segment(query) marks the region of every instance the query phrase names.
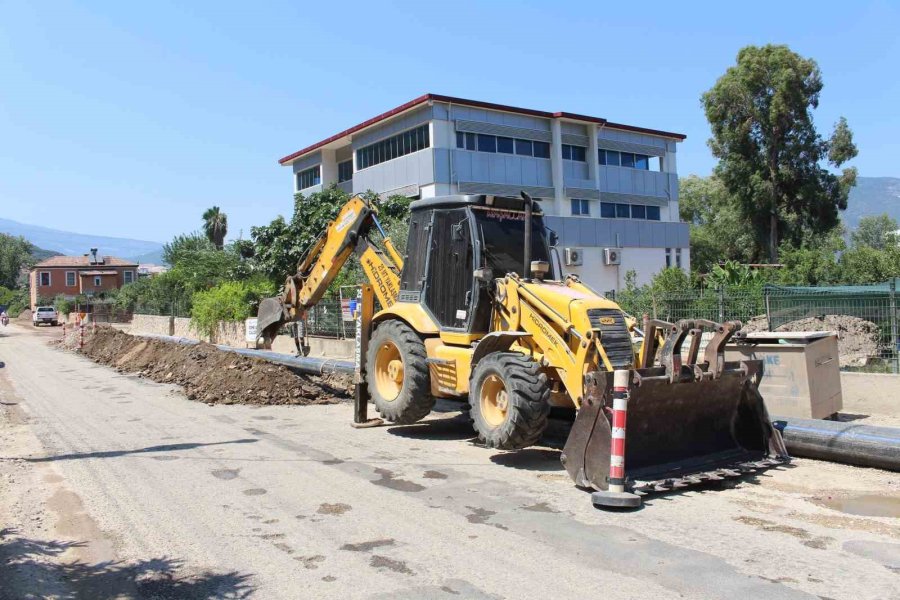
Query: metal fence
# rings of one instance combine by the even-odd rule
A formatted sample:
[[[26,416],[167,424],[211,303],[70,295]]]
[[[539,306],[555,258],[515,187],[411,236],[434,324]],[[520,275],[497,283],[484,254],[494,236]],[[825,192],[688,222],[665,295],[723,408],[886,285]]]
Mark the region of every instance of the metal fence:
[[[655,318],[670,321],[682,319],[702,318],[715,321],[740,320],[747,331],[787,331],[820,330],[837,331],[840,339],[841,367],[846,370],[860,370],[897,373],[900,369],[898,362],[898,317],[896,280],[874,285],[818,287],[788,287],[768,285],[764,287],[706,289],[674,292],[626,291],[611,295],[625,311],[638,317],[647,314]]]

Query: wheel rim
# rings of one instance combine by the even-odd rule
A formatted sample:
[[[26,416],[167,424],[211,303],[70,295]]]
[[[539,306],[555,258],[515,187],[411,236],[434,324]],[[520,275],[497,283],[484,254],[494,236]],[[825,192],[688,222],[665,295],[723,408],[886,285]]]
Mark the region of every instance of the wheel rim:
[[[508,393],[502,379],[497,375],[491,374],[484,381],[481,386],[480,397],[481,412],[486,422],[492,427],[496,427],[502,424],[506,420],[509,408],[508,401]]]
[[[404,371],[403,360],[399,349],[393,342],[385,342],[378,348],[375,360],[375,379],[377,392],[384,401],[393,401],[398,397],[403,387]]]

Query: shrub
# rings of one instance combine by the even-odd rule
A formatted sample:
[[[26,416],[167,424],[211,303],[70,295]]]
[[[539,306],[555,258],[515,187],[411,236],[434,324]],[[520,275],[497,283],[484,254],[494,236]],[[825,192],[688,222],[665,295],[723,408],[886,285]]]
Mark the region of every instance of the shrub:
[[[241,281],[224,282],[206,291],[200,291],[195,293],[192,298],[191,323],[192,328],[199,333],[212,336],[220,321],[242,321],[254,314],[261,299],[275,295],[276,291],[273,285],[267,281],[260,279],[256,279],[245,282]]]

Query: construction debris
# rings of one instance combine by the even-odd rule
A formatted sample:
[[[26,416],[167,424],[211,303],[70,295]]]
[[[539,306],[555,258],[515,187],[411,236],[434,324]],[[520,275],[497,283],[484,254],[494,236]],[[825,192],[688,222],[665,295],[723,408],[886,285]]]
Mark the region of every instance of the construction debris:
[[[296,374],[286,367],[262,360],[222,351],[207,343],[186,346],[159,340],[132,336],[110,327],[98,327],[95,332],[87,327],[82,353],[96,362],[110,366],[121,372],[134,373],[161,383],[171,383],[181,385],[189,399],[211,404],[303,405],[336,403],[349,399],[351,392],[351,377],[341,375],[309,376]],[[66,346],[77,348],[77,337],[69,336]]]
[[[850,315],[824,315],[799,319],[779,326],[773,331],[784,332],[821,331],[833,331],[838,333],[839,361],[841,368],[866,366],[870,360],[881,355],[884,349],[884,345],[881,339],[878,325],[870,321]],[[742,332],[768,331],[768,321],[764,315],[752,319],[742,327]]]

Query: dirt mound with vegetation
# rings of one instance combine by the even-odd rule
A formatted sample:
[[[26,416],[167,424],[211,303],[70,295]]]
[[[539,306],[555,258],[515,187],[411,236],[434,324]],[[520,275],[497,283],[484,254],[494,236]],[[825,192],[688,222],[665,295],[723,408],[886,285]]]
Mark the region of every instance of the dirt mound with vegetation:
[[[120,372],[134,373],[160,383],[172,383],[181,385],[189,399],[212,404],[301,405],[336,403],[350,398],[352,390],[350,377],[341,375],[312,376],[300,375],[283,366],[221,350],[210,344],[185,345],[156,339],[133,336],[111,327],[98,327],[94,333],[90,327],[85,329],[84,347],[80,351],[96,362],[113,367]],[[77,348],[77,336],[72,332],[63,343],[68,347]]]
[[[780,332],[827,331],[838,332],[839,363],[841,367],[865,367],[871,359],[881,356],[885,348],[877,324],[858,317],[847,315],[825,315],[799,319],[779,326],[774,330]],[[745,332],[768,331],[768,322],[765,316],[752,318],[741,330]]]
[[[27,322],[32,322],[32,312],[30,309],[26,309],[21,312],[17,315],[17,320]]]

